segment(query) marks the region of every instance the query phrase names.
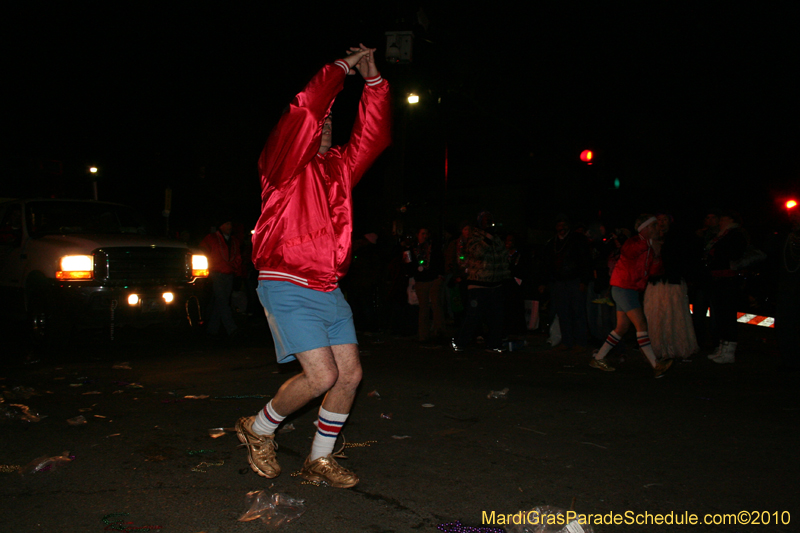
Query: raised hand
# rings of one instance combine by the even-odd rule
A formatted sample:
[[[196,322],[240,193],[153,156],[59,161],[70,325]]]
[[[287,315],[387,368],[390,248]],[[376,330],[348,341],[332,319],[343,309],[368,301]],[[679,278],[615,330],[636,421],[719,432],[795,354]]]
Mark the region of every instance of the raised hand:
[[[361,62],[364,57],[370,54],[370,49],[351,47],[349,51],[346,52],[347,55],[342,60],[346,62],[351,70],[347,73],[351,75],[355,74],[354,68]]]
[[[355,67],[364,79],[380,76],[376,66],[374,56],[375,48],[369,48],[360,43],[359,47],[351,47],[348,53],[352,55],[366,51],[366,55],[362,55],[357,63],[355,63]]]

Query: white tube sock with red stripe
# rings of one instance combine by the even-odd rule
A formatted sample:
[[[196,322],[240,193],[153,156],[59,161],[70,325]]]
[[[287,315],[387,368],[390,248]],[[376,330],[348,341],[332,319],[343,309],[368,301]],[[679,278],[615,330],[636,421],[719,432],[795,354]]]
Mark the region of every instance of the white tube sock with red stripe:
[[[656,357],[649,338],[649,333],[646,331],[637,332],[637,340],[640,348],[650,363],[654,369],[657,363]]]
[[[252,425],[252,429],[255,434],[262,435],[272,435],[280,424],[285,418],[277,413],[272,407],[272,401],[270,401],[263,410],[258,413]]]
[[[612,330],[609,334],[605,342],[597,352],[594,356],[595,359],[600,360],[604,359],[609,352],[621,341],[621,336],[617,334],[615,330]]]
[[[344,423],[350,414],[341,414],[328,411],[320,406],[318,422],[318,429],[313,441],[309,461],[313,461],[318,458],[326,456],[332,453],[338,436]]]

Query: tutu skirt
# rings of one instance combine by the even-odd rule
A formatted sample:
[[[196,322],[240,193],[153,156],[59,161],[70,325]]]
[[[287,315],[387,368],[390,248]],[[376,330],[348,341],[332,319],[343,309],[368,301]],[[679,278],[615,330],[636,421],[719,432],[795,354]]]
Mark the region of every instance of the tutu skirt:
[[[673,284],[662,282],[648,284],[644,295],[644,313],[647,320],[650,340],[656,356],[661,359],[682,358],[687,358],[699,350],[689,308],[689,303],[686,283],[682,280],[680,284]]]

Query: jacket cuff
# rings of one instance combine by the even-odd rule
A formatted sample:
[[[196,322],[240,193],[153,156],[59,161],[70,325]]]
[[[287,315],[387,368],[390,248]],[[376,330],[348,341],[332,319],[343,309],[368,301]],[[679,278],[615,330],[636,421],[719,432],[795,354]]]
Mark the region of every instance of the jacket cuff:
[[[349,74],[350,69],[349,65],[343,60],[339,60],[335,61],[334,64],[344,69],[345,75]]]
[[[365,81],[368,86],[373,87],[379,85],[383,80],[383,79],[379,74],[378,76],[371,78],[365,78]]]

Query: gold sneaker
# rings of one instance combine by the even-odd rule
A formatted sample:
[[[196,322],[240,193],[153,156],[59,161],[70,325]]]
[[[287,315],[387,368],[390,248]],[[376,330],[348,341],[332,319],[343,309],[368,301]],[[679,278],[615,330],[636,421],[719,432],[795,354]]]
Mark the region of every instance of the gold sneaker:
[[[670,368],[673,363],[673,359],[669,359],[662,363],[657,363],[654,369],[654,378],[658,378],[662,377],[665,372]]]
[[[243,446],[247,447],[249,464],[254,472],[260,476],[267,478],[275,478],[282,472],[276,458],[277,443],[274,440],[274,435],[258,435],[252,432],[252,427],[255,417],[243,417],[238,420],[235,426],[237,435]]]
[[[336,488],[349,488],[355,486],[359,481],[357,475],[353,472],[339,465],[335,460],[331,454],[318,458],[310,463],[307,457],[300,472],[300,476],[309,481],[320,482],[324,482]]]
[[[610,372],[615,371],[615,368],[608,365],[604,359],[598,359],[592,358],[589,364],[589,366],[605,371]]]

